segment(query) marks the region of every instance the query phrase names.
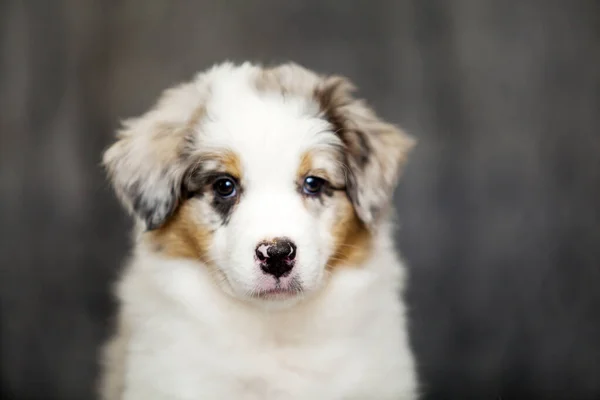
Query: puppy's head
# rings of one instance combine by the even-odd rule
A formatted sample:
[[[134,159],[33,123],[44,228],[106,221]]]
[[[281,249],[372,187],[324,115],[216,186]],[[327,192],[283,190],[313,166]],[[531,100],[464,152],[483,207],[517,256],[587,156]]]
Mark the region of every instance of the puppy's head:
[[[104,162],[119,199],[144,227],[143,240],[151,250],[165,257],[197,260],[199,268],[206,268],[225,292],[242,299],[266,302],[288,303],[320,288],[328,272],[339,268],[359,266],[369,254],[374,234],[389,205],[400,168],[414,142],[400,130],[382,121],[360,100],[352,98],[352,85],[341,77],[322,77],[291,63],[267,70],[250,64],[222,64],[196,77],[195,81],[167,90],[156,106],[140,118],[126,121],[116,143],[105,152]]]

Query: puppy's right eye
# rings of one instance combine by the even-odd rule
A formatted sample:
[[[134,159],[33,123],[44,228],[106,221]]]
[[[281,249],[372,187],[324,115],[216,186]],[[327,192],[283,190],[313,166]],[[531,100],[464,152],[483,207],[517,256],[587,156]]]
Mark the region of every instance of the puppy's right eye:
[[[229,198],[234,197],[237,193],[236,185],[234,181],[230,178],[224,177],[225,178],[220,178],[215,181],[213,185],[213,190],[216,195],[222,198]]]

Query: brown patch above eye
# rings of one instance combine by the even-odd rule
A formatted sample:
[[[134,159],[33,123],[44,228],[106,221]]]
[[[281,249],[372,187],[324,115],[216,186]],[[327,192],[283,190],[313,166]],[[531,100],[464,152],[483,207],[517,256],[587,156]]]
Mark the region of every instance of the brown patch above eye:
[[[162,226],[155,230],[146,232],[146,238],[157,251],[170,257],[177,258],[186,258],[198,260],[210,265],[211,263],[208,254],[208,247],[212,238],[212,234],[208,228],[200,224],[194,214],[194,204],[188,200],[182,204],[171,218]]]
[[[235,152],[227,149],[217,150],[204,152],[199,155],[197,163],[202,167],[198,170],[202,171],[204,165],[214,165],[214,170],[206,171],[204,172],[227,174],[239,180],[242,178],[242,168],[240,159]]]
[[[332,151],[329,152],[321,150],[314,150],[312,151],[308,151],[303,154],[298,168],[297,177],[298,181],[301,182],[308,176],[315,176],[325,180],[332,185],[334,189],[343,189],[343,183],[339,182],[339,177],[336,178],[337,172],[328,170],[329,169],[316,167],[315,164],[320,164],[319,161],[321,157],[330,157],[335,160],[335,156]],[[332,155],[327,154],[332,152]]]
[[[300,182],[308,175],[312,168],[313,163],[312,161],[312,157],[310,152],[305,152],[302,156],[301,158],[300,165],[299,165],[297,177]]]
[[[241,179],[242,175],[242,170],[240,160],[238,156],[232,151],[225,151],[217,157],[222,164],[224,171],[237,179]]]
[[[332,231],[335,249],[327,264],[327,268],[330,270],[337,267],[348,265],[360,265],[370,255],[372,236],[370,232],[361,220],[357,216],[352,205],[346,196],[340,193],[336,197],[338,211],[337,218]]]
[[[205,152],[198,154],[195,162],[190,169],[184,181],[187,190],[191,193],[198,193],[209,183],[210,179],[223,175],[228,175],[238,181],[242,181],[242,168],[240,159],[236,153],[230,150],[224,149]]]

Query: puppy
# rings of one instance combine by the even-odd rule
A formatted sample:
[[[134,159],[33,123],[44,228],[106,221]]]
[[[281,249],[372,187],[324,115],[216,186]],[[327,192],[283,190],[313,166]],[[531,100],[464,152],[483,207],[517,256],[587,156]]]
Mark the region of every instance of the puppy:
[[[100,394],[104,400],[208,400],[283,400],[416,399],[418,388],[413,356],[409,347],[402,294],[404,268],[394,250],[390,208],[392,194],[413,140],[399,129],[379,119],[363,101],[353,98],[353,86],[343,77],[318,75],[293,63],[267,69],[247,62],[241,65],[223,63],[197,75],[193,81],[167,90],[154,108],[142,116],[125,122],[116,142],[104,153],[103,162],[119,199],[135,219],[133,253],[116,287],[120,306],[116,333],[104,347]]]

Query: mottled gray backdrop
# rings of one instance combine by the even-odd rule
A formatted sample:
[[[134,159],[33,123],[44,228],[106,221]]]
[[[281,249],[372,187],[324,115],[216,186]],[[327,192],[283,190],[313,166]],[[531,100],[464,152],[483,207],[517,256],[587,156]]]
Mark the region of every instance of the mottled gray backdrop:
[[[127,249],[127,223],[99,168],[100,152],[109,144],[119,119],[138,114],[150,106],[161,90],[223,59],[275,62],[293,60],[320,71],[348,74],[382,115],[404,127],[420,140],[396,197],[401,221],[399,243],[410,268],[411,283],[406,295],[411,309],[411,335],[428,399],[600,399],[600,0],[461,0],[363,1],[355,0],[184,1],[0,0],[0,355],[2,395],[20,399],[91,399],[97,346],[107,333],[107,322],[114,311],[107,289]]]

